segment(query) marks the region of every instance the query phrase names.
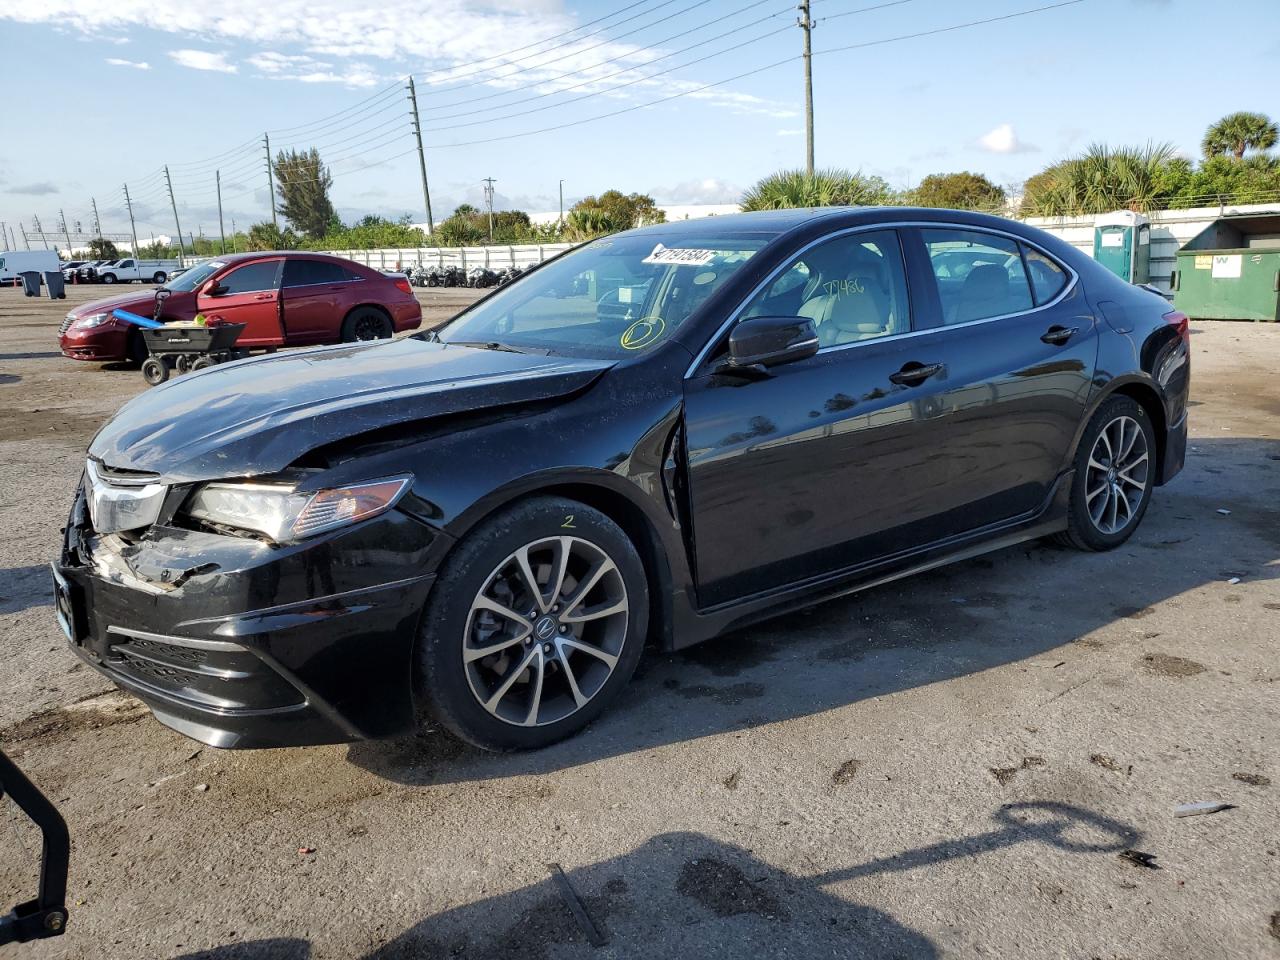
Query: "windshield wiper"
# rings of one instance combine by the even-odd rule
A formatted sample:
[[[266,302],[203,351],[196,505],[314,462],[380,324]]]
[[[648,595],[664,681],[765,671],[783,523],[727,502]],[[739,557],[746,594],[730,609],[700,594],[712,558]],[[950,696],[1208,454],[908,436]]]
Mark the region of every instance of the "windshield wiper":
[[[498,351],[518,353],[525,353],[526,351],[507,344],[496,341],[442,341],[446,346],[453,345]]]

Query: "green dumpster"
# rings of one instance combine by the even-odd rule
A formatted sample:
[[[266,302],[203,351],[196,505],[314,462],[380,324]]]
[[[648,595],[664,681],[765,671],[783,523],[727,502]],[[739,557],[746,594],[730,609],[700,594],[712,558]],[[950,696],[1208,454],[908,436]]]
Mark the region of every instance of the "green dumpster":
[[[1223,319],[1280,322],[1280,214],[1231,216],[1220,218],[1183,246],[1177,254],[1177,268],[1173,277],[1174,303],[1178,309],[1195,319]]]

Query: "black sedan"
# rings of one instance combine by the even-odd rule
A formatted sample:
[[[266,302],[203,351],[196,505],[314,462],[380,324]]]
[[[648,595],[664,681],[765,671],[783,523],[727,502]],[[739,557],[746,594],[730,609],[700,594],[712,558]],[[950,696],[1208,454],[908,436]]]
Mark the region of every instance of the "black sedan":
[[[1135,532],[1154,491],[1183,467],[1189,370],[1187,319],[1151,292],[1126,284],[1062,241],[1017,223],[979,214],[895,208],[802,210],[729,216],[631,231],[592,241],[499,288],[434,334],[256,358],[185,376],[133,399],[95,437],[55,571],[59,618],[78,655],[147,703],[161,721],[208,744],[245,747],[328,742],[401,734],[426,715],[483,748],[533,748],[572,734],[604,710],[631,676],[646,641],[678,649],[754,620],[1030,538],[1053,535],[1083,550],[1110,550]]]

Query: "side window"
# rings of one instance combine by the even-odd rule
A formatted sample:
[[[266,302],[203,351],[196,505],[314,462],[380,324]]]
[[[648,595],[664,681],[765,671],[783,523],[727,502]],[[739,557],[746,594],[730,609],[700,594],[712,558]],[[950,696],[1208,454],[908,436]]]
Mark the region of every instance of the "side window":
[[[1037,306],[1047,303],[1060,294],[1068,281],[1068,275],[1057,263],[1033,248],[1023,245],[1024,258],[1030,277]]]
[[[351,274],[340,265],[322,261],[299,259],[286,259],[284,273],[284,287],[342,283],[351,279]]]
[[[1026,311],[1033,307],[1030,285],[1017,242],[1010,238],[981,232],[950,229],[926,229],[921,231],[937,283],[944,325],[951,325]]]
[[[894,230],[853,233],[827,240],[803,252],[749,303],[742,316],[798,316],[811,318],[817,328],[820,347],[827,348],[909,331],[911,327],[905,271],[898,236]]]
[[[225,289],[225,294],[239,294],[271,290],[275,288],[279,261],[273,260],[253,263],[233,270],[218,281]]]

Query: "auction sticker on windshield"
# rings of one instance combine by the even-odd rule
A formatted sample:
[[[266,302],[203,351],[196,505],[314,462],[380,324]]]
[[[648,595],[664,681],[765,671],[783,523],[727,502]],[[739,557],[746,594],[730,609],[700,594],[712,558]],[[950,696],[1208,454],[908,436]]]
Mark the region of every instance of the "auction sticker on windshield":
[[[710,264],[717,255],[718,251],[709,249],[677,248],[668,248],[660,242],[654,249],[642,262],[646,264],[680,265],[703,266]]]

